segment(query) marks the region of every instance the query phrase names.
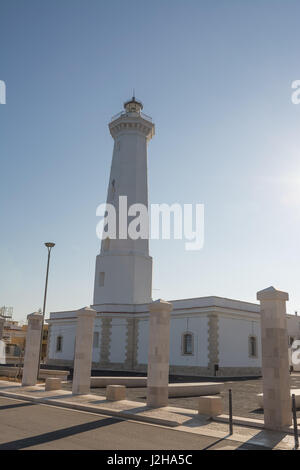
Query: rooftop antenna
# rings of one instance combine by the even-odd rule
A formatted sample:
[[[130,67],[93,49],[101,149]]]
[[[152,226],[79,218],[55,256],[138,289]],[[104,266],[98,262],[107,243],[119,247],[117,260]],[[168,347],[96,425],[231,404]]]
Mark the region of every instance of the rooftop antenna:
[[[133,100],[135,100],[135,89],[133,87]]]

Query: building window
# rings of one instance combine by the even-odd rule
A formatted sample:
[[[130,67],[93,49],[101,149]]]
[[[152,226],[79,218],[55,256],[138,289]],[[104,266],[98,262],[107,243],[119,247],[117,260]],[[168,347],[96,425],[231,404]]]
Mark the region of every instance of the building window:
[[[62,352],[63,337],[61,336],[57,336],[56,341],[56,352]]]
[[[112,199],[114,199],[116,191],[116,183],[114,178],[111,183],[111,189]]]
[[[253,358],[257,357],[257,340],[256,336],[249,336],[249,357],[253,357]]]
[[[289,346],[293,346],[292,345],[294,341],[294,337],[289,336],[288,342],[289,340]]]
[[[187,332],[182,335],[182,354],[185,355],[193,355],[194,349],[194,337],[192,333],[188,332]]]
[[[93,337],[93,348],[98,348],[99,346],[99,332],[94,332]]]
[[[100,287],[103,287],[104,285],[105,276],[105,272],[100,272],[99,275],[99,283]]]

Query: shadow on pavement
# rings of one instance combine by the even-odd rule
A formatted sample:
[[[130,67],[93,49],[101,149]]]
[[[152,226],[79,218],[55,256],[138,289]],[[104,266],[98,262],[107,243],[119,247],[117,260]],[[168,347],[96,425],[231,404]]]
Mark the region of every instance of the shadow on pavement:
[[[120,420],[113,418],[106,418],[103,419],[66,428],[30,437],[4,443],[0,444],[0,450],[18,450],[46,443],[64,438],[103,427],[118,423]]]
[[[5,410],[13,408],[17,408],[22,407],[31,406],[35,405],[35,403],[31,403],[25,402],[27,403],[18,403],[7,405],[0,405],[0,410]]]

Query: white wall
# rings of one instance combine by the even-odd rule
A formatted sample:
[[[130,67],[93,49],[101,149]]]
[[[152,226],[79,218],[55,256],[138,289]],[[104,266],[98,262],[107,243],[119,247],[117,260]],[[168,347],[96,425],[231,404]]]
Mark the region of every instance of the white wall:
[[[261,367],[261,345],[260,322],[235,318],[230,318],[219,316],[219,363],[220,367]],[[258,357],[254,358],[249,357],[249,350],[248,341],[249,335],[254,335],[257,337]]]
[[[232,318],[219,315],[219,367],[261,367],[261,349],[260,322],[237,318]],[[177,317],[173,314],[171,318],[170,343],[170,365],[208,367],[208,319],[206,315],[195,315],[188,317]],[[59,325],[59,323],[51,325],[51,332],[49,346],[49,359],[73,360],[76,329],[76,322],[69,324]],[[110,354],[109,360],[113,363],[124,363],[126,355],[127,327],[126,318],[112,318],[112,324]],[[138,327],[138,347],[137,358],[138,364],[148,364],[148,345],[149,323],[148,318],[139,318]],[[188,330],[194,333],[194,355],[190,356],[181,354],[181,334]],[[248,337],[253,334],[257,336],[258,358],[250,358],[248,348]],[[99,362],[100,358],[101,336],[101,320],[96,318],[94,330],[99,332],[99,347],[93,350],[93,362]],[[63,336],[63,352],[56,352],[56,339],[59,335]]]
[[[113,318],[112,321],[111,335],[110,356],[110,362],[115,363],[115,362],[119,363],[123,363],[125,360],[125,353],[127,334],[126,336],[127,327],[127,323],[126,319],[117,318]]]
[[[149,322],[148,318],[144,319],[140,319],[138,323],[138,343],[137,360],[138,364],[147,364],[148,362],[148,344],[149,326]]]
[[[201,316],[185,318],[177,318],[174,316],[171,317],[170,338],[170,365],[181,365],[206,367],[208,363],[208,323],[207,316]],[[138,347],[138,351],[137,358],[138,364],[148,364],[148,346],[149,324],[148,319],[140,319],[139,324]],[[187,329],[194,334],[194,354],[191,356],[185,356],[181,354],[181,341],[182,335]]]
[[[74,360],[74,352],[76,329],[76,323],[68,325],[51,325],[51,329],[49,349],[48,356],[49,359]],[[60,352],[56,352],[56,340],[57,336],[63,336],[62,351]]]
[[[171,321],[170,336],[170,365],[207,367],[208,363],[208,320],[206,315],[204,316],[197,316],[181,318],[172,317]],[[182,355],[182,334],[187,331],[193,333],[194,337],[194,355]]]

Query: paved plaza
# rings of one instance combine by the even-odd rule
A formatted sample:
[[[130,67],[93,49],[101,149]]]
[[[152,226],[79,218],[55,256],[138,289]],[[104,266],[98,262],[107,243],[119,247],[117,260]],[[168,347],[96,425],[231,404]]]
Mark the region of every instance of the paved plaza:
[[[262,392],[262,378],[243,378],[227,379],[220,377],[214,379],[210,378],[192,377],[179,376],[175,377],[170,377],[170,383],[195,382],[205,382],[209,381],[224,382],[224,390],[220,393],[223,399],[224,413],[228,415],[228,390],[232,388],[233,400],[233,415],[238,416],[263,420],[263,410],[258,407],[256,395]],[[176,407],[196,410],[198,406],[198,397],[177,397],[173,398],[169,398],[169,406]],[[146,403],[146,388],[127,388],[126,393],[127,399],[129,400]],[[300,389],[300,373],[291,373],[291,389]],[[106,392],[105,388],[92,388],[89,393],[105,397]],[[67,383],[63,383],[63,389],[71,391],[72,385],[70,381]],[[298,420],[300,417],[300,408],[297,412]],[[100,375],[108,375],[107,371]],[[8,379],[1,376],[0,379]],[[125,375],[131,375],[127,373]]]
[[[216,379],[196,377],[188,377],[182,376],[174,377],[170,377],[170,383],[183,382],[205,382],[209,381],[224,382],[225,386],[221,394],[224,406],[224,413],[228,415],[228,390],[232,388],[233,400],[233,414],[236,416],[259,419],[263,420],[263,410],[258,407],[256,395],[262,392],[262,378],[242,378],[226,379],[222,377],[217,377]],[[173,398],[169,398],[169,406],[192,409],[197,409],[198,405],[198,397],[177,397]],[[127,399],[135,401],[146,402],[146,388],[126,388]],[[293,373],[291,376],[291,388],[300,389],[300,373]],[[106,391],[105,388],[92,388],[90,393],[102,396],[105,396]],[[62,385],[64,389],[68,390],[72,389],[70,383]],[[297,412],[298,418],[300,418],[300,408]],[[106,370],[105,375],[109,375]]]

